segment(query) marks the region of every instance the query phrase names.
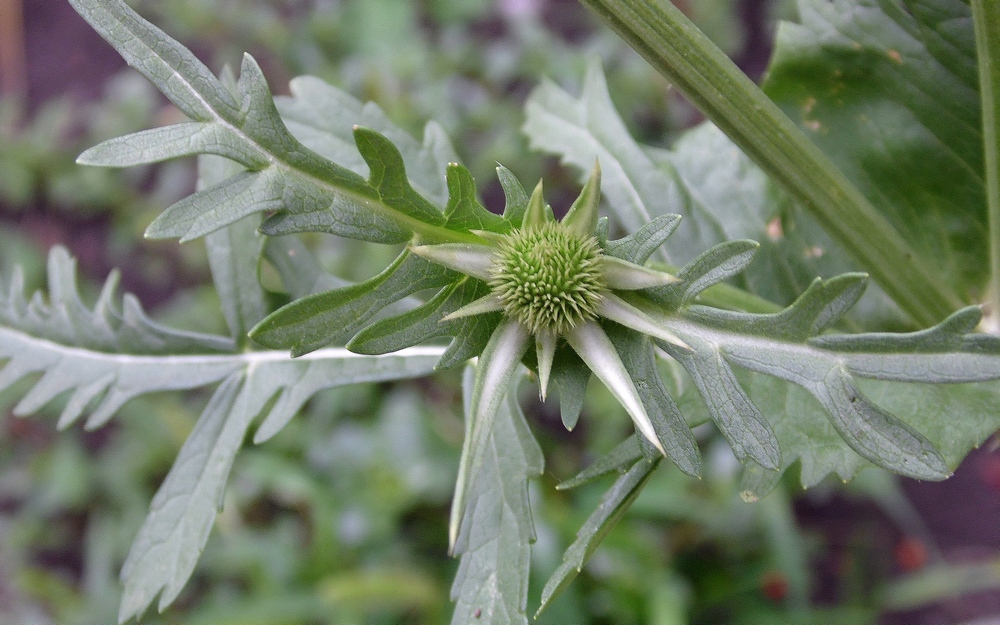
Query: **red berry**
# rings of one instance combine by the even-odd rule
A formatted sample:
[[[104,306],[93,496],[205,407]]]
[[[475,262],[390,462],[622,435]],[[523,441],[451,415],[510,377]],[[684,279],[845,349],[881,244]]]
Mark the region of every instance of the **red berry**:
[[[991,454],[981,457],[978,466],[980,479],[984,485],[993,490],[1000,492],[1000,455]]]
[[[924,567],[928,559],[928,554],[926,546],[921,540],[910,537],[905,537],[896,544],[894,555],[896,562],[900,569],[905,572],[914,572]]]
[[[780,602],[787,596],[789,585],[787,577],[781,571],[772,570],[763,574],[760,579],[760,588],[766,598],[774,602]]]

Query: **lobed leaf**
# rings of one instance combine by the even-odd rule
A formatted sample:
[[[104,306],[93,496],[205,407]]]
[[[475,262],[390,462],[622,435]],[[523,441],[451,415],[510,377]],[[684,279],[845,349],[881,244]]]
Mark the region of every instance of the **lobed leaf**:
[[[653,345],[649,338],[636,332],[621,327],[609,329],[608,335],[618,351],[626,368],[630,373],[666,455],[686,474],[696,477],[701,475],[701,461],[697,443],[685,419],[664,386],[656,366]],[[653,461],[662,454],[639,435],[640,446],[647,460]]]
[[[681,216],[676,214],[666,214],[657,217],[645,224],[637,231],[618,240],[607,242],[605,249],[608,254],[640,265],[645,263],[677,228],[681,221]]]
[[[502,217],[489,212],[477,199],[475,182],[469,170],[461,165],[453,163],[448,166],[447,173],[447,181],[449,196],[448,204],[445,211],[448,227],[457,230],[484,230],[493,233],[502,233],[509,232],[511,228],[511,220],[506,214]]]
[[[535,539],[527,486],[527,480],[540,476],[544,469],[543,455],[529,429],[518,403],[516,382],[503,387],[493,418],[487,423],[477,421],[475,399],[469,402],[466,413],[467,433],[466,445],[471,439],[479,452],[470,452],[478,458],[465,475],[467,494],[455,504],[460,506],[461,530],[454,551],[461,559],[452,588],[452,597],[456,603],[452,625],[481,622],[493,625],[527,625],[526,608],[531,545]],[[477,397],[472,385],[479,386],[478,375],[474,382],[471,366],[464,379],[465,397]]]
[[[705,123],[682,134],[668,151],[641,145],[632,139],[613,104],[600,66],[594,62],[588,69],[581,94],[576,98],[550,82],[544,82],[527,99],[525,131],[533,148],[556,154],[576,170],[582,183],[596,157],[603,169],[602,190],[613,214],[627,231],[636,233],[650,221],[674,212],[684,216],[670,245],[658,248],[653,260],[681,267],[720,242],[750,238],[761,243],[755,262],[736,280],[739,286],[772,302],[788,305],[819,275],[829,276],[856,270],[856,266],[839,246],[712,123]],[[866,319],[899,321],[899,312],[881,289],[872,288],[859,310]]]
[[[540,608],[536,614],[536,618],[564,588],[577,576],[602,540],[626,512],[658,465],[658,461],[651,462],[641,457],[625,473],[620,476],[602,498],[597,508],[587,519],[577,534],[577,538],[565,552],[563,562],[552,575],[543,589]]]
[[[0,359],[7,360],[0,370],[0,390],[35,372],[42,374],[14,409],[16,415],[30,414],[66,393],[70,394],[58,422],[64,428],[88,413],[87,428],[103,425],[127,400],[149,392],[195,388],[222,382],[180,453],[178,459],[153,502],[150,514],[132,547],[122,574],[125,586],[120,616],[122,622],[140,614],[158,594],[161,609],[173,601],[190,575],[210,532],[230,467],[252,420],[266,411],[254,439],[258,443],[277,433],[317,391],[337,385],[415,377],[431,373],[444,348],[415,348],[384,356],[363,356],[341,349],[321,350],[294,361],[283,351],[236,351],[232,339],[177,331],[149,322],[134,299],[126,299],[125,314],[115,307],[116,277],[110,277],[94,309],[85,307],[76,289],[73,261],[61,246],[50,252],[50,302],[38,294],[27,300],[20,279],[15,277],[0,300]],[[245,291],[229,262],[257,254],[255,246],[235,252],[216,243],[225,257],[212,263],[224,298],[252,296],[253,290]],[[227,301],[235,324],[253,318],[256,303]]]
[[[446,287],[425,303],[405,313],[376,321],[356,334],[347,345],[349,350],[363,354],[382,354],[421,344],[438,337],[449,336],[455,337],[445,356],[451,365],[458,364],[481,353],[501,317],[499,313],[458,318],[444,321],[443,318],[486,294],[488,289],[481,282],[465,279]]]
[[[214,283],[221,302],[221,307],[232,337],[241,346],[246,340],[247,332],[267,314],[266,296],[258,278],[260,260],[265,242],[257,230],[261,220],[258,215],[251,215],[207,236],[205,242]],[[239,166],[232,161],[215,156],[206,155],[199,158],[199,186],[211,185],[231,175]]]
[[[617,445],[613,449],[573,477],[558,484],[556,488],[560,490],[565,490],[575,488],[612,472],[624,473],[638,461],[645,457],[640,447],[639,434],[627,438]]]
[[[230,120],[239,119],[240,107],[229,92],[210,70],[188,50],[156,27],[140,17],[121,0],[70,0],[70,5],[106,40],[118,51],[129,65],[136,69],[159,88],[182,111],[192,119],[205,122],[221,117]]]
[[[149,318],[136,298],[127,293],[118,304],[119,272],[112,272],[104,283],[97,301],[91,310],[85,305],[78,291],[76,275],[76,262],[62,245],[50,249],[47,266],[48,276],[48,299],[40,292],[27,299],[24,292],[23,275],[17,267],[10,282],[0,292],[0,324],[8,330],[43,341],[51,341],[56,344],[111,354],[143,354],[226,353],[235,347],[230,338],[176,330],[160,325]],[[2,346],[13,353],[13,346]]]
[[[868,462],[919,479],[944,479],[953,463],[1000,425],[994,417],[971,416],[978,409],[951,409],[970,416],[962,421],[966,434],[956,437],[954,431],[938,437],[929,436],[947,416],[929,406],[909,406],[908,413],[896,413],[868,399],[861,387],[865,378],[886,382],[937,383],[981,382],[1000,379],[1000,341],[967,332],[975,326],[981,313],[977,307],[960,311],[934,328],[909,334],[870,333],[808,337],[809,333],[820,332],[859,298],[864,278],[850,275],[818,282],[792,306],[777,315],[753,315],[694,306],[679,311],[686,321],[661,317],[659,321],[690,344],[695,352],[688,354],[662,346],[690,372],[716,423],[729,417],[739,407],[761,402],[783,452],[780,465],[769,464],[756,457],[743,476],[748,496],[759,497],[777,482],[777,474],[797,458],[803,462],[803,482],[809,486],[822,476],[819,467],[835,471],[846,479]],[[767,385],[768,391],[746,394],[728,367],[728,363],[783,381]],[[938,391],[953,402],[992,391],[949,386]],[[930,392],[918,384],[910,391],[896,390],[903,395]],[[719,414],[727,397],[739,400],[724,414]],[[796,385],[813,398],[811,402],[795,389],[781,387],[787,383]],[[753,389],[766,387],[753,377]],[[900,399],[889,393],[892,404]]]
[[[390,121],[385,112],[372,102],[364,103],[318,78],[310,76],[301,76],[292,79],[289,85],[291,97],[279,96],[275,98],[275,103],[289,131],[308,148],[364,177],[369,175],[368,166],[358,150],[354,137],[354,127],[358,126],[374,130],[391,141],[401,153],[410,185],[419,193],[437,206],[445,206],[449,193],[444,179],[449,164],[459,161],[457,155],[442,127],[432,120],[425,127],[422,142],[418,142],[407,132]]]
[[[682,268],[677,274],[679,282],[653,290],[648,294],[671,310],[692,302],[702,291],[743,271],[750,263],[760,247],[757,242],[748,240],[736,240],[721,243],[707,250]]]
[[[355,130],[355,140],[370,170],[370,182],[351,170],[324,158],[298,141],[284,125],[258,64],[245,54],[238,83],[239,107],[223,83],[212,75],[188,50],[137,15],[121,0],[77,0],[73,6],[127,59],[196,122],[115,139],[84,152],[81,162],[109,166],[155,161],[196,153],[212,153],[235,160],[249,171],[183,199],[160,215],[149,231],[149,236],[189,239],[200,237],[255,212],[278,212],[264,226],[265,231],[274,234],[313,229],[373,242],[402,244],[415,232],[432,233],[444,220],[442,212],[409,185],[402,156],[392,143],[373,130]]]
[[[361,127],[355,127],[354,134],[357,147],[369,167],[369,183],[377,192],[382,202],[404,215],[419,221],[436,225],[442,225],[446,219],[440,210],[413,189],[407,178],[401,153],[391,141],[375,131]]]
[[[287,355],[270,352],[249,352],[238,368],[220,386],[204,411],[152,503],[150,512],[132,546],[122,571],[125,588],[119,616],[121,622],[140,615],[159,593],[161,611],[174,600],[191,574],[207,540],[222,498],[227,477],[252,421],[271,405],[254,436],[254,443],[263,442],[281,430],[312,396],[320,390],[337,386],[421,376],[431,372],[442,351],[438,347],[399,352],[390,356],[360,356],[341,349],[323,350],[292,361]]]
[[[301,298],[271,314],[252,329],[250,337],[262,345],[277,349],[291,349],[294,355],[301,355],[339,340],[350,337],[373,321],[373,316],[386,307],[414,293],[427,289],[444,287],[456,279],[456,273],[414,255],[407,250],[401,253],[391,265],[376,276],[364,282]]]
[[[680,334],[692,348],[691,352],[671,351],[670,343],[659,343],[687,370],[700,393],[714,422],[730,444],[735,454],[741,461],[749,459],[768,469],[776,469],[781,465],[779,444],[771,426],[745,392],[725,359],[718,343],[696,340],[693,344],[685,334]]]

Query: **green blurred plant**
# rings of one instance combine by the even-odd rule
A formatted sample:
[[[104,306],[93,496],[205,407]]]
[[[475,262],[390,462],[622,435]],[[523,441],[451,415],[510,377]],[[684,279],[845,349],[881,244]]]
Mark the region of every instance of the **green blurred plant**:
[[[68,391],[58,422],[64,427],[86,414],[88,427],[102,425],[130,399],[155,391],[218,385],[161,487],[125,559],[120,621],[142,614],[151,602],[199,601],[190,622],[438,622],[445,612],[437,575],[409,555],[422,548],[397,533],[400,515],[425,501],[439,513],[452,457],[426,430],[454,401],[425,413],[417,395],[392,395],[371,433],[342,423],[335,434],[293,435],[323,417],[292,419],[319,393],[346,393],[345,384],[411,378],[479,359],[463,380],[465,434],[450,524],[451,547],[461,558],[453,586],[454,622],[524,623],[532,563],[552,577],[541,589],[541,622],[726,622],[869,622],[883,599],[871,595],[831,610],[812,608],[805,574],[808,547],[796,531],[786,490],[875,465],[922,479],[940,479],[1000,424],[995,411],[1000,341],[976,327],[996,311],[981,260],[1000,248],[986,226],[995,222],[993,172],[975,175],[997,152],[995,136],[976,133],[979,98],[995,91],[989,28],[979,35],[982,90],[968,80],[978,70],[972,22],[990,19],[948,0],[897,11],[888,3],[870,6],[869,22],[843,7],[801,2],[803,27],[785,26],[763,95],[672,4],[588,2],[713,120],[680,136],[670,151],[641,145],[625,130],[599,65],[591,63],[579,98],[546,81],[527,99],[525,129],[533,146],[558,155],[581,174],[600,164],[559,226],[539,187],[529,196],[510,170],[497,168],[507,205],[502,216],[487,211],[442,127],[430,122],[419,143],[385,114],[312,77],[292,80],[291,96],[272,99],[256,61],[246,55],[238,79],[226,71],[219,79],[182,46],[116,0],[74,0],[74,6],[191,120],[103,142],[80,156],[84,163],[118,167],[199,154],[199,191],[164,210],[146,232],[151,237],[203,238],[227,330],[202,335],[159,325],[110,278],[92,307],[82,303],[71,258],[58,247],[49,255],[49,298],[26,299],[22,274],[14,273],[1,305],[5,385],[41,372],[15,388],[17,414],[33,413]],[[557,392],[562,425],[575,428],[592,371],[615,398],[590,411],[588,449],[606,452],[579,475],[563,483],[561,532],[580,527],[561,564],[547,520],[532,517],[527,480],[542,475],[543,457],[517,395],[527,367]],[[331,276],[294,234],[315,230],[384,246],[345,245],[343,254],[388,262],[382,274],[353,283]],[[728,536],[743,567],[702,566],[690,546],[661,544],[664,520]],[[52,452],[54,500],[76,506],[98,492],[71,451]],[[546,289],[559,297],[574,288],[559,264],[575,240],[593,277],[575,299],[579,313],[541,313]],[[398,3],[348,3],[364,23],[413,30],[412,6]],[[206,543],[213,589],[182,591]],[[585,596],[568,583],[584,570],[617,590]],[[225,602],[233,577],[259,593],[235,610]],[[229,548],[212,551],[211,527],[243,528]],[[59,597],[59,582],[29,571],[25,585]],[[303,542],[297,506],[307,509],[309,558],[288,556]],[[603,196],[624,237],[616,240],[596,212]],[[280,452],[237,452],[249,432]],[[710,421],[723,437],[697,440],[689,427]],[[593,419],[625,412],[638,432],[622,440],[621,421]],[[115,560],[115,545],[94,537],[98,562]],[[862,298],[866,282],[858,267],[873,273],[882,288]],[[326,491],[369,473],[340,500]],[[888,133],[882,144],[862,140],[872,125]],[[541,281],[527,305],[511,294]],[[337,572],[358,545],[355,573]],[[924,181],[903,174],[917,162],[928,171]],[[772,493],[751,509],[735,504],[733,493],[751,501]],[[889,592],[891,606],[906,604],[907,590]],[[429,46],[419,39],[410,59],[425,59]],[[252,523],[258,514],[271,521],[255,538]],[[944,19],[952,48],[935,40]],[[483,153],[460,131],[461,149]],[[617,476],[609,489],[593,481],[608,473]],[[377,40],[358,27],[356,46]],[[636,531],[608,535],[619,521]],[[946,112],[965,124],[935,123]],[[233,463],[239,477],[224,495]],[[448,105],[429,107],[447,120]]]

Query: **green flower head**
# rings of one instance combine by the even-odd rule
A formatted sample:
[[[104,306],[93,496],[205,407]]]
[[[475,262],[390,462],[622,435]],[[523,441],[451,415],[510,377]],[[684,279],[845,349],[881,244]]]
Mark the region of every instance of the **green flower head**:
[[[487,424],[495,414],[512,376],[534,337],[541,397],[545,398],[558,342],[564,339],[615,396],[631,416],[637,428],[660,452],[666,454],[628,371],[600,323],[602,317],[688,350],[688,345],[645,313],[615,294],[666,285],[676,281],[674,276],[606,254],[595,235],[600,197],[600,170],[598,165],[563,220],[557,223],[543,199],[541,182],[532,193],[521,226],[507,234],[480,232],[486,244],[449,243],[411,247],[411,251],[429,260],[488,283],[491,293],[456,311],[444,319],[501,311],[504,317],[481,355],[472,400],[474,420]],[[451,535],[454,543],[458,521],[453,518]]]
[[[597,308],[607,288],[600,263],[601,251],[595,236],[580,237],[559,223],[547,222],[541,226],[520,229],[501,240],[489,282],[492,292],[499,300],[506,315],[519,321],[533,333],[548,332],[562,334],[583,322],[593,319],[597,316]]]

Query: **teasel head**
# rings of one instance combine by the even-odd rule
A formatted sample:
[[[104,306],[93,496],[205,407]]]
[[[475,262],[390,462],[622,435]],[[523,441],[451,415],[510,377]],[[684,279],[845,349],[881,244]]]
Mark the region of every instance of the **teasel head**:
[[[498,311],[504,316],[480,357],[472,400],[473,419],[488,422],[497,409],[518,364],[534,340],[541,397],[545,400],[558,343],[565,340],[619,401],[635,423],[637,430],[665,455],[664,447],[654,428],[632,378],[600,322],[605,318],[688,351],[689,346],[646,312],[622,298],[627,292],[663,286],[678,281],[673,275],[608,255],[596,237],[600,199],[600,168],[597,163],[579,195],[563,219],[558,222],[544,200],[542,182],[535,186],[520,226],[509,233],[478,232],[485,244],[450,243],[413,246],[412,253],[489,284],[490,293],[450,314],[444,320]],[[454,545],[458,521],[453,517],[451,538]]]

